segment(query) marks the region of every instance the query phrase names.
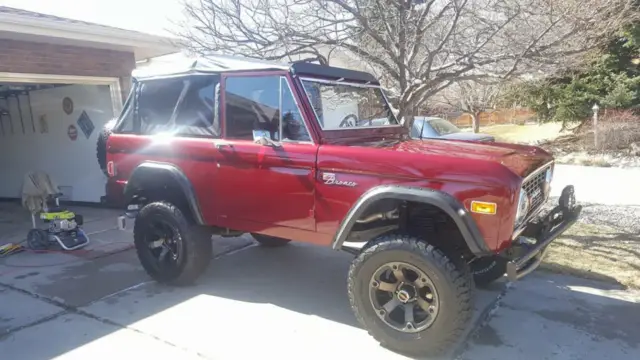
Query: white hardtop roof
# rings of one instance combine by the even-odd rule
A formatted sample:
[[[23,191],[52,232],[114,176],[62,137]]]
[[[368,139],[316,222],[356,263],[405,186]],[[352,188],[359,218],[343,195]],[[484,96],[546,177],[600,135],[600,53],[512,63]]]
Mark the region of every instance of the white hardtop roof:
[[[208,56],[184,58],[163,63],[153,64],[135,69],[131,75],[137,80],[168,77],[201,73],[216,73],[238,71],[282,70],[290,70],[292,65],[286,64],[259,60],[248,58],[237,57],[222,55],[208,55]]]

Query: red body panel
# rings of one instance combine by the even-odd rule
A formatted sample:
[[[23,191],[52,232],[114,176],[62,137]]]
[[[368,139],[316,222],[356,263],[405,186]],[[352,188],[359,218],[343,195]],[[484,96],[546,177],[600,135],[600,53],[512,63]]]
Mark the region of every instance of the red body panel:
[[[148,136],[113,134],[109,138],[108,144],[109,152],[109,161],[113,161],[116,165],[116,175],[109,179],[110,183],[119,184],[121,194],[129,177],[135,168],[143,162],[148,161],[164,162],[173,164],[180,168],[191,182],[197,196],[204,220],[208,223],[212,224],[216,223],[219,212],[218,205],[213,199],[214,189],[212,180],[218,177],[219,170],[215,164],[222,156],[219,151],[215,148],[213,140],[209,139],[183,138],[179,137],[171,138],[160,138]]]
[[[436,140],[403,140],[406,131],[402,126],[370,129],[320,131],[298,82],[288,78],[313,138],[313,143],[284,143],[279,149],[250,142],[220,139],[168,138],[114,134],[108,139],[109,161],[115,161],[117,174],[109,180],[112,191],[121,191],[134,168],[144,161],[158,161],[172,163],[179,167],[193,184],[206,224],[249,232],[254,232],[329,246],[341,222],[360,196],[377,185],[392,184],[431,188],[452,194],[469,210],[472,199],[497,203],[497,216],[471,213],[490,249],[497,251],[509,246],[513,230],[517,192],[524,177],[553,158],[540,148],[508,144]],[[325,173],[334,174],[339,181],[356,182],[354,187],[328,185],[322,180]],[[224,120],[224,106],[220,115]],[[216,143],[225,145],[217,149]]]

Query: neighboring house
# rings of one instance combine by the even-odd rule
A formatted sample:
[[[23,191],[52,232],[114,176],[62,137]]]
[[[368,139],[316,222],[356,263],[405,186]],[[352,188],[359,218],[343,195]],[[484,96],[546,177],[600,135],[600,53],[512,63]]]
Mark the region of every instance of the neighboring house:
[[[29,171],[40,170],[48,172],[61,188],[69,200],[85,202],[99,202],[104,193],[105,178],[96,160],[96,140],[101,129],[106,122],[118,115],[130,87],[130,76],[138,61],[178,51],[167,38],[95,24],[0,6],[0,198],[20,198],[23,176]]]

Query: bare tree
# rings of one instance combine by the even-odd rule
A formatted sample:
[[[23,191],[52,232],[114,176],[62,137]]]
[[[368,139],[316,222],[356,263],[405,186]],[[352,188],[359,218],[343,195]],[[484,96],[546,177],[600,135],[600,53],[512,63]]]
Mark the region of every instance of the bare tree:
[[[497,78],[505,79],[523,73],[547,72],[576,63],[587,52],[599,48],[611,34],[635,18],[634,0],[478,0],[184,0],[186,19],[177,35],[195,53],[221,53],[275,60],[288,60],[312,57],[325,62],[333,52],[353,60],[361,68],[371,71],[380,78],[399,110],[398,116],[404,117],[406,126],[411,126],[413,113],[425,100],[458,82]]]
[[[496,106],[502,89],[502,82],[491,83],[472,81],[458,82],[448,88],[435,96],[435,102],[440,102],[446,105],[471,116],[472,120],[472,127],[474,132],[478,134],[480,127],[480,114]]]

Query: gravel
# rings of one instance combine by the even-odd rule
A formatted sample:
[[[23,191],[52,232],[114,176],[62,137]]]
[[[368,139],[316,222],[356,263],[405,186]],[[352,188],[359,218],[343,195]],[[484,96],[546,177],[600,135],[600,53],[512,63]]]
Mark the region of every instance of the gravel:
[[[628,205],[606,205],[590,203],[577,202],[584,207],[578,222],[593,225],[604,225],[612,227],[626,233],[635,234],[640,233],[640,210],[640,206]],[[548,203],[557,204],[557,198],[551,198]]]
[[[584,223],[597,225],[601,224],[613,227],[628,233],[636,234],[640,233],[640,222],[636,219],[640,219],[640,206],[619,206],[592,204],[583,204],[583,211],[579,221]]]

